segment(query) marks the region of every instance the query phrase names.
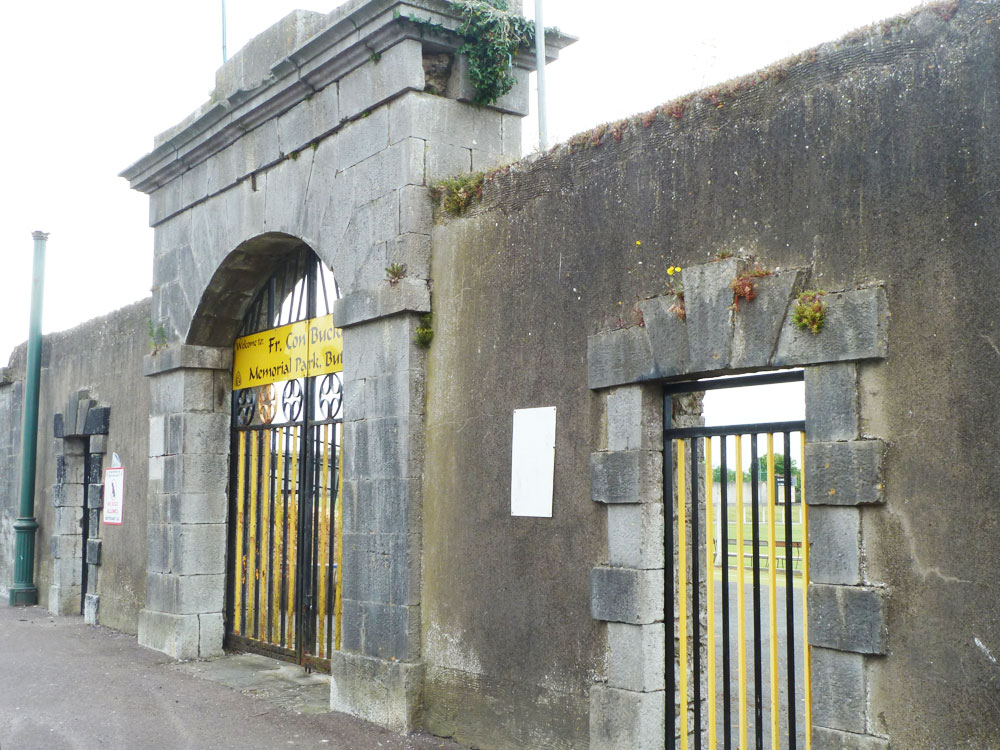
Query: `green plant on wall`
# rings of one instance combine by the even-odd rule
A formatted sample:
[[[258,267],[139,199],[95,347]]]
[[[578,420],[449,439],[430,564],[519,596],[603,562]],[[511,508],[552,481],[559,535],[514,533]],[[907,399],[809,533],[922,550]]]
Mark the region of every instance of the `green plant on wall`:
[[[507,0],[461,0],[450,5],[461,15],[463,22],[457,30],[464,42],[457,52],[466,56],[469,62],[468,72],[469,78],[476,92],[474,103],[479,107],[493,104],[512,89],[516,81],[512,74],[513,58],[519,47],[530,47],[534,42],[534,23],[517,14],[509,12]]]
[[[764,268],[759,264],[755,264],[753,268],[740,274],[732,281],[730,285],[734,295],[733,303],[730,309],[737,310],[740,298],[750,301],[756,297],[758,288],[757,279],[771,275],[770,271]]]
[[[432,190],[443,208],[449,213],[456,216],[465,212],[471,204],[474,198],[482,197],[484,178],[484,174],[480,173],[466,174],[444,179],[432,186]]]
[[[406,276],[407,268],[405,264],[396,263],[392,263],[385,268],[387,279],[390,285],[394,286],[402,279]]]
[[[421,348],[425,349],[429,348],[434,336],[432,313],[427,313],[421,317],[420,321],[415,331],[415,343]]]
[[[507,0],[456,0],[449,5],[463,20],[455,31],[464,41],[457,51],[469,60],[468,75],[476,94],[472,102],[478,106],[490,106],[511,90],[517,81],[512,73],[514,56],[520,48],[532,48],[535,40],[535,24],[516,13],[510,12]],[[410,14],[406,19],[418,27],[422,36],[426,34],[445,35],[449,30],[442,24]],[[397,8],[392,16],[398,20],[404,18]],[[545,33],[559,33],[556,28],[548,28]]]
[[[155,324],[151,318],[147,318],[149,341],[149,348],[151,353],[155,354],[166,347],[167,339],[165,330],[162,324]]]
[[[819,290],[805,290],[799,294],[794,308],[792,320],[795,325],[804,330],[809,330],[814,334],[818,334],[822,329],[825,323],[826,304],[822,299],[826,292]]]

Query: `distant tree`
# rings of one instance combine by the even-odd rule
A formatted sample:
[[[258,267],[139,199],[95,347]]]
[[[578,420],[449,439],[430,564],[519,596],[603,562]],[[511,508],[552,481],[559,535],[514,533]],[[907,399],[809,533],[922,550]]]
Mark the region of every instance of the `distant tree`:
[[[756,473],[759,482],[765,482],[767,478],[767,461],[766,457],[759,457],[757,462],[752,462],[748,470],[744,474],[744,480],[749,482]],[[776,479],[780,480],[784,477],[785,461],[785,456],[782,454],[775,454],[774,459],[774,471]],[[801,486],[801,472],[800,468],[794,459],[791,459],[790,469],[793,485],[797,488]]]
[[[713,470],[713,481],[717,483],[721,482],[721,466],[715,466]],[[732,469],[727,469],[727,483],[735,483],[736,479],[736,471]]]

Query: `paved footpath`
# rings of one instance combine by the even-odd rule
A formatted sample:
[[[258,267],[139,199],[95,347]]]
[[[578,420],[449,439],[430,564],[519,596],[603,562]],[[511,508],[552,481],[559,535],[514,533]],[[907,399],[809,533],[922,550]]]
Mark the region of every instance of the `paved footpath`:
[[[202,662],[177,663],[159,653],[139,646],[134,636],[84,624],[81,617],[52,618],[41,608],[13,608],[0,602],[0,750],[101,750],[209,750],[301,747],[351,750],[463,750],[458,744],[426,735],[403,737],[343,714],[322,712],[329,694],[326,679],[270,659],[243,655]]]

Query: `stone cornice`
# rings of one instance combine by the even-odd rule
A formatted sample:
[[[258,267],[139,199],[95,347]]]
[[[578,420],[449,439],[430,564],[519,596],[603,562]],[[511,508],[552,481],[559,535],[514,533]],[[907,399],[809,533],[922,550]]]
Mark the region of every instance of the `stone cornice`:
[[[213,99],[157,138],[154,150],[120,173],[134,189],[150,194],[265,122],[271,120],[391,47],[406,39],[420,40],[444,51],[457,49],[462,39],[454,34],[433,34],[408,21],[411,15],[451,30],[457,29],[462,21],[446,0],[354,0],[329,13],[327,26],[291,53],[274,62],[265,81],[249,90],[238,89],[223,99]],[[550,62],[558,57],[559,50],[576,40],[572,37],[558,32],[546,36],[546,57]],[[514,57],[516,67],[535,70],[534,55],[526,52]]]

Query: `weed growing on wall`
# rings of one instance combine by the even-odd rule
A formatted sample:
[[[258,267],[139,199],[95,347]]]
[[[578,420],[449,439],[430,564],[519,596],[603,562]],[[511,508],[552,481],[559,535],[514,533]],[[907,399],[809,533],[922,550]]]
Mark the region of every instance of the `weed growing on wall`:
[[[149,348],[152,354],[156,354],[166,347],[167,341],[165,330],[162,324],[154,324],[152,318],[147,318],[149,341]]]
[[[432,190],[444,210],[453,215],[460,215],[468,209],[474,199],[482,197],[484,174],[479,173],[460,175],[456,177],[444,179],[432,186]]]
[[[737,276],[731,283],[731,288],[734,294],[734,299],[731,309],[738,311],[740,298],[750,301],[756,297],[758,288],[758,284],[757,280],[762,277],[771,275],[771,271],[765,269],[757,263],[753,268]]]
[[[666,284],[668,291],[674,298],[674,302],[668,310],[673,313],[682,320],[686,320],[686,313],[683,282],[680,277],[681,267],[672,265],[667,268],[668,277]]]
[[[826,292],[819,290],[805,290],[799,294],[793,312],[792,320],[795,325],[804,330],[809,330],[814,334],[818,334],[822,329],[825,323],[826,304],[822,299]]]
[[[420,322],[415,331],[415,343],[421,348],[425,349],[429,348],[434,336],[432,313],[427,313],[421,317]]]
[[[400,280],[406,276],[407,268],[405,264],[393,263],[385,268],[387,279],[391,286],[395,286]]]

